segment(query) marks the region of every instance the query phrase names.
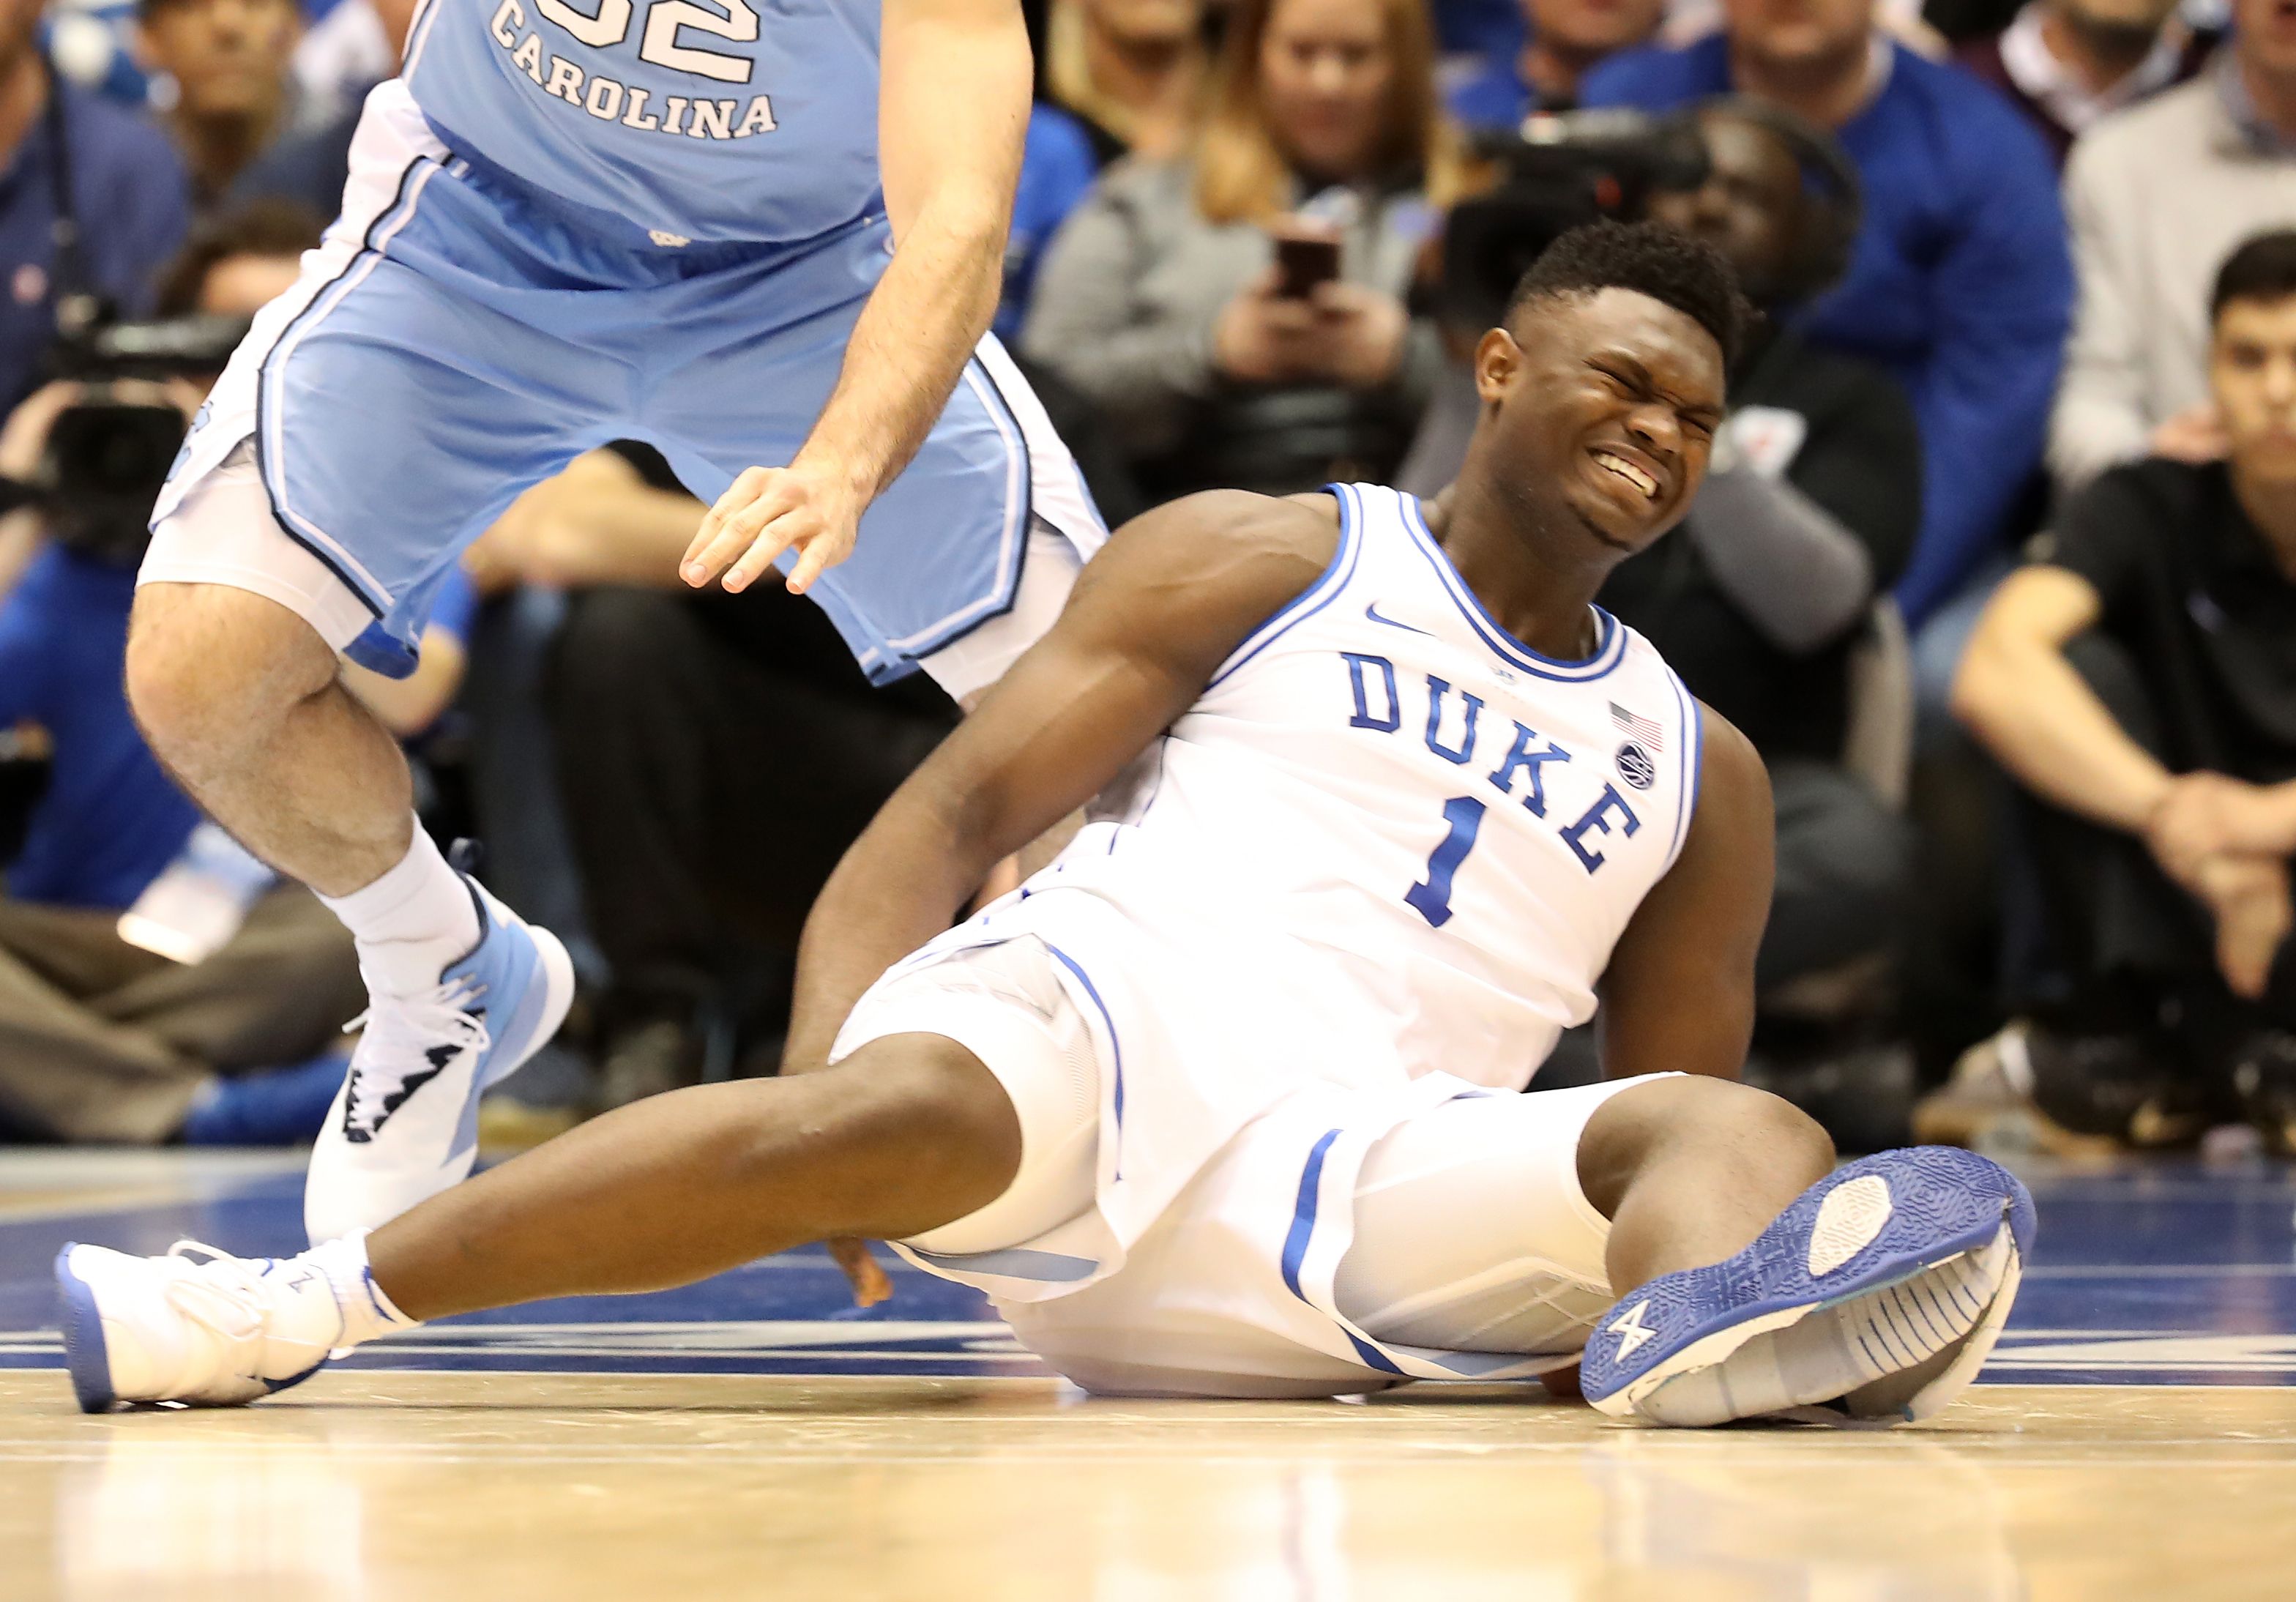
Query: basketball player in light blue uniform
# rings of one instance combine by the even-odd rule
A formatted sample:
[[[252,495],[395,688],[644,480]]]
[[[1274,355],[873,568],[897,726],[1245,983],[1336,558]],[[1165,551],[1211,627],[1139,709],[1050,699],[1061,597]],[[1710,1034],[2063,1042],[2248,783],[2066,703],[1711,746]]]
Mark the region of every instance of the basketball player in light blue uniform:
[[[1581,1364],[1584,1395],[1609,1413],[1682,1426],[1758,1416],[1911,1421],[1939,1410],[1973,1379],[2010,1310],[2034,1230],[2031,1202],[2015,1179],[1976,1154],[1924,1146],[1837,1166],[1822,1130],[1779,1098],[1734,1082],[1754,1019],[1754,962],[1772,893],[1769,786],[1750,743],[1696,705],[1652,646],[1592,604],[1606,574],[1678,521],[1697,489],[1746,311],[1719,256],[1664,229],[1604,225],[1558,240],[1476,353],[1482,416],[1446,508],[1370,484],[1282,500],[1221,491],[1174,502],[1130,525],[1087,573],[1059,622],[892,799],[828,883],[806,930],[784,1076],[670,1092],[602,1118],[363,1234],[280,1264],[185,1246],[158,1259],[71,1245],[57,1262],[69,1364],[80,1403],[250,1401],[311,1373],[333,1351],[429,1319],[537,1298],[669,1286],[804,1241],[876,1235],[929,1271],[984,1289],[1023,1345],[1092,1392],[1236,1397],[1349,1395],[1424,1378],[1528,1379]],[[954,930],[947,909],[996,859],[1084,804],[1091,820],[1052,866]],[[1521,1094],[1563,1028],[1590,1019],[1601,999],[1604,1083]]]
[[[291,292],[265,310],[201,416],[158,505],[127,661],[130,697],[156,751],[211,814],[270,863],[311,884],[353,930],[373,1000],[352,1070],[315,1155],[306,1208],[316,1237],[380,1223],[469,1171],[479,1097],[555,1032],[573,988],[564,949],[451,867],[412,819],[407,775],[394,743],[337,682],[337,656],[404,676],[434,594],[463,549],[530,486],[610,440],[652,441],[711,508],[681,568],[685,582],[744,589],[776,564],[829,612],[863,667],[880,682],[923,668],[961,701],[975,696],[1046,626],[1103,532],[1073,465],[1003,351],[988,338],[1030,90],[1030,58],[1016,0],[429,0],[410,28],[402,78],[373,91],[355,142],[343,213]],[[726,839],[726,851],[774,850],[771,839]]]

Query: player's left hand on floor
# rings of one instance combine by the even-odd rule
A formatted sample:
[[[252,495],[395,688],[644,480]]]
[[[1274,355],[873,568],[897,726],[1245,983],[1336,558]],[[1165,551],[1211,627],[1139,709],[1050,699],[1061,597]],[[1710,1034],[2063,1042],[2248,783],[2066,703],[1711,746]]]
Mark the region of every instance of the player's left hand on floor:
[[[852,1285],[857,1305],[865,1309],[891,1298],[894,1287],[887,1273],[873,1254],[868,1244],[857,1237],[836,1237],[827,1242],[828,1249]]]
[[[786,550],[798,555],[786,584],[791,592],[803,594],[824,571],[845,559],[853,549],[865,497],[827,475],[795,464],[784,469],[753,467],[745,470],[710,508],[680,563],[680,576],[689,586],[701,588],[722,573],[725,589],[737,594],[759,579]]]

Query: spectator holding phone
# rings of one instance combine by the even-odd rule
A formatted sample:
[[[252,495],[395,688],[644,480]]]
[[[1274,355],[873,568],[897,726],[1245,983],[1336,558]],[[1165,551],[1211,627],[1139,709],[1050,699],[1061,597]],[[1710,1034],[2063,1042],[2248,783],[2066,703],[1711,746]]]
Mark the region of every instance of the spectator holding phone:
[[[1024,351],[1093,401],[1127,447],[1150,495],[1161,497],[1221,484],[1281,494],[1341,477],[1383,477],[1399,462],[1441,359],[1434,331],[1408,314],[1403,300],[1437,210],[1460,192],[1464,160],[1437,96],[1430,24],[1417,0],[1243,0],[1231,23],[1205,128],[1185,160],[1134,160],[1110,169],[1051,246],[1022,336]]]

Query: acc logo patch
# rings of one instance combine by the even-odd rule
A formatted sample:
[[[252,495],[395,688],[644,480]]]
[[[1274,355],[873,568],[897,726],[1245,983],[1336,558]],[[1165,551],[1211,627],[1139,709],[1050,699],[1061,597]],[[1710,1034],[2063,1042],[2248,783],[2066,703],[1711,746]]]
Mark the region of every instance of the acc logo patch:
[[[1658,776],[1654,760],[1640,744],[1630,741],[1621,744],[1615,754],[1615,764],[1620,776],[1628,785],[1637,790],[1646,791],[1653,785]]]

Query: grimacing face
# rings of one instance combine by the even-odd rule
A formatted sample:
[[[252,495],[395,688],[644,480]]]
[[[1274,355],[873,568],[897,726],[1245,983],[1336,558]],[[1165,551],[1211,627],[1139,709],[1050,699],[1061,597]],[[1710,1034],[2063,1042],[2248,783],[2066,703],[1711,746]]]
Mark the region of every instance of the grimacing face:
[[[1654,194],[1647,207],[1652,219],[1713,246],[1731,262],[1750,298],[1759,304],[1772,300],[1782,292],[1802,220],[1804,201],[1800,165],[1784,140],[1759,124],[1723,113],[1710,113],[1700,119],[1710,161],[1707,181],[1698,189]]]
[[[1475,357],[1479,394],[1497,410],[1488,424],[1511,497],[1553,526],[1578,526],[1594,544],[1627,555],[1644,549],[1675,524],[1687,510],[1706,467],[1715,431],[1722,420],[1726,380],[1721,349],[1695,319],[1651,297],[1614,286],[1592,293],[1537,298],[1517,309],[1509,325],[1485,333]]]
[[[2296,484],[2296,295],[2274,300],[2235,300],[2226,303],[2218,317],[2210,350],[2210,384],[2226,431],[2232,458],[2241,473],[2252,481],[2281,485]]]

